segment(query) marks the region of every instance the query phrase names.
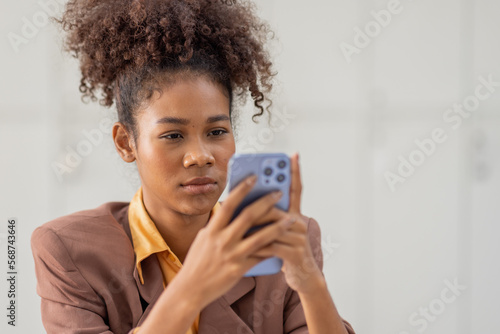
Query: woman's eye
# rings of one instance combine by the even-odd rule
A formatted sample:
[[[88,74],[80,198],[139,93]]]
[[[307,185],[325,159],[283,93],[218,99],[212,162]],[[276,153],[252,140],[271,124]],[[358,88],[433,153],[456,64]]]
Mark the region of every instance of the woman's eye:
[[[217,129],[212,131],[211,131],[209,135],[215,136],[219,136],[224,134],[228,132],[227,131],[223,129]]]
[[[182,138],[181,134],[177,133],[171,133],[173,134],[168,134],[161,137],[162,138],[168,139],[172,139],[173,140]]]

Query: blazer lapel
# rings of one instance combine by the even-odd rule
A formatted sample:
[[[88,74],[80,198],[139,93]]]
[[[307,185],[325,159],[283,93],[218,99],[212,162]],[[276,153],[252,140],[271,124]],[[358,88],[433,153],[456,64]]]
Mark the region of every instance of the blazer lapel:
[[[253,332],[231,307],[232,304],[251,291],[255,288],[255,279],[252,277],[243,277],[232,289],[203,309],[200,315],[199,330],[200,333],[213,333],[222,334],[220,330],[228,330],[227,334],[232,333],[232,330],[237,329],[239,334],[249,334]],[[159,263],[157,257],[153,255],[141,262],[143,272],[144,284],[141,284],[136,267],[134,270],[134,276],[140,295],[148,305],[136,326],[140,326],[147,317],[149,313],[164,289],[162,275]]]
[[[138,273],[137,268],[134,268],[134,273],[133,273],[139,293],[142,299],[148,304],[137,325],[140,326],[147,316],[164,289],[162,272],[156,255],[153,254],[141,262],[142,273],[144,280],[144,284],[141,283]]]
[[[243,320],[238,315],[231,306],[232,304],[255,288],[255,278],[251,277],[243,277],[232,289],[203,309],[200,315],[199,332],[205,334],[230,334],[234,333],[243,334],[251,334],[253,332]]]
[[[152,255],[145,259],[141,263],[142,273],[144,280],[144,284],[141,283],[138,273],[137,268],[138,267],[134,268],[134,277],[140,294],[143,299],[149,304],[153,303],[164,288],[163,285],[163,278],[160,266],[156,255],[152,253]]]
[[[256,283],[255,282],[255,278],[253,277],[243,277],[234,287],[221,297],[226,300],[229,305],[233,304],[236,301],[255,288]]]
[[[156,301],[159,297],[164,288],[163,285],[163,277],[157,256],[153,254],[141,262],[142,273],[144,281],[144,284],[141,283],[138,273],[137,267],[134,267],[133,275],[141,298],[143,299],[147,306],[140,318],[137,326],[140,326]],[[128,218],[128,205],[119,218],[119,220],[131,242],[133,245]]]

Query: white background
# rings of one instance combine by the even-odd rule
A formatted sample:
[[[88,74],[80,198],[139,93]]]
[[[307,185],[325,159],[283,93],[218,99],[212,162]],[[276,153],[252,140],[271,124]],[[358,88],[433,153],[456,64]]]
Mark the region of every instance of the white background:
[[[419,333],[438,334],[500,333],[498,310],[500,268],[498,264],[500,223],[500,87],[454,130],[443,118],[445,111],[473,94],[481,76],[500,83],[500,3],[496,0],[401,0],[399,13],[348,61],[341,51],[341,43],[354,44],[356,26],[362,29],[375,19],[369,12],[386,9],[389,1],[315,0],[258,0],[260,14],[269,21],[277,36],[272,48],[278,74],[274,103],[276,112],[289,116],[276,119],[279,130],[270,131],[264,120],[255,126],[243,115],[239,123],[239,147],[244,150],[300,152],[304,185],[303,212],[317,219],[322,227],[325,257],[324,271],[333,297],[342,316],[351,322],[358,333],[410,334]],[[9,41],[8,33],[22,34],[23,16],[33,23],[33,16],[43,19],[42,8],[36,1],[0,1],[0,142],[1,148],[0,203],[0,332],[5,333],[43,333],[30,244],[31,231],[38,226],[56,217],[111,201],[129,201],[139,185],[134,167],[128,166],[118,158],[109,134],[70,172],[58,177],[52,167],[53,162],[63,162],[70,149],[76,149],[86,138],[82,131],[96,129],[103,118],[115,119],[115,110],[81,102],[78,90],[79,75],[77,62],[61,52],[61,35],[54,26],[41,22],[38,33],[15,49]],[[7,325],[6,238],[7,220],[10,216],[18,218],[18,311],[16,328]],[[400,155],[407,158],[418,148],[414,142],[430,137],[434,128],[442,128],[448,138],[392,192],[384,175],[388,172],[397,173]],[[450,304],[439,301],[446,281],[456,281],[466,288]],[[428,321],[418,313],[430,306],[432,310]],[[408,320],[416,312],[417,325]]]

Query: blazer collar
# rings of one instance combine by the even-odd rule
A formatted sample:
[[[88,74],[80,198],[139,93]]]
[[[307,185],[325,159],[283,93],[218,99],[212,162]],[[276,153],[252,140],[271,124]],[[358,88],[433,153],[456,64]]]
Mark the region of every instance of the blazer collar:
[[[255,282],[255,278],[253,277],[243,277],[235,286],[221,297],[222,298],[230,305],[232,304],[255,288],[256,283]]]
[[[160,266],[157,257],[153,255],[145,259],[141,263],[142,275],[144,279],[144,284],[141,283],[138,271],[137,266],[134,266],[133,275],[138,291],[142,299],[146,302],[147,306],[138,324],[139,325],[143,322],[153,305],[159,297],[164,288],[163,283],[163,278]],[[125,210],[120,214],[118,218],[132,245],[133,245],[132,237],[129,224],[128,215],[128,210],[129,206],[127,206]]]
[[[163,282],[163,278],[160,265],[157,256],[153,254],[142,261],[141,265],[142,269],[142,275],[144,279],[144,284],[142,284],[138,272],[137,265],[134,269],[133,275],[140,294],[143,299],[149,304],[151,304],[155,302],[163,290],[164,289]]]

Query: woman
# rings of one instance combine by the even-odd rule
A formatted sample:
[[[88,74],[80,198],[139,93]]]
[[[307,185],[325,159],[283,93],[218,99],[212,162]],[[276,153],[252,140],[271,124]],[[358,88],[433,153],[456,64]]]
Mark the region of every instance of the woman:
[[[218,200],[226,185],[227,162],[235,150],[232,126],[233,97],[243,97],[249,92],[259,113],[253,116],[262,116],[273,76],[270,62],[263,46],[269,29],[256,18],[251,5],[228,1],[147,0],[143,1],[69,1],[60,23],[68,33],[66,46],[81,63],[82,78],[80,88],[84,96],[96,100],[95,91],[102,90],[101,102],[108,107],[116,103],[119,118],[112,128],[113,139],[118,153],[125,162],[136,162],[142,185],[130,203],[109,202],[95,209],[79,212],[48,222],[34,231],[32,241],[44,327],[48,333],[326,333],[353,333],[351,326],[340,317],[328,292],[322,272],[320,237],[318,223],[300,214],[301,181],[297,154],[292,157],[292,180],[289,211],[285,212],[273,207],[282,194],[272,193],[251,204],[229,224],[233,211],[255,183],[255,177],[250,177],[236,187],[221,205]],[[255,277],[241,277],[260,260],[277,255],[285,261],[281,274]],[[242,237],[250,227],[269,221],[275,222],[247,237]]]

